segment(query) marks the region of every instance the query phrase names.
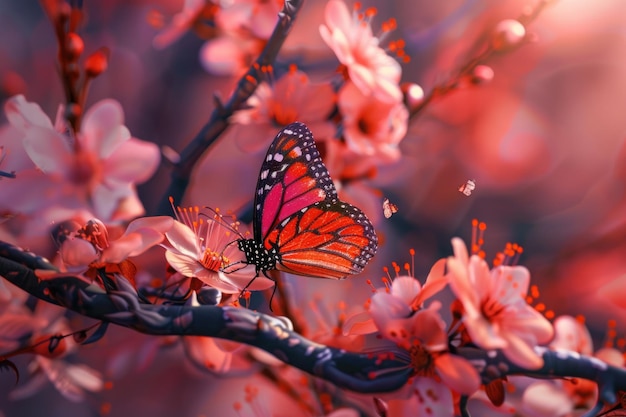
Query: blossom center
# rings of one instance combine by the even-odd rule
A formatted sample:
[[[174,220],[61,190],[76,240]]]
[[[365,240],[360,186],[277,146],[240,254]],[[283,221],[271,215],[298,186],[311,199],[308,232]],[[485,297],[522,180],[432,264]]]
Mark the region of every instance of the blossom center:
[[[411,361],[411,366],[417,375],[426,376],[430,376],[434,375],[434,360],[433,356],[422,344],[418,342],[413,344],[409,350],[409,353]]]
[[[69,172],[69,180],[76,185],[85,185],[89,186],[98,182],[101,172],[100,166],[96,156],[90,152],[79,152],[75,157],[71,168]]]
[[[499,302],[490,298],[488,298],[481,303],[481,311],[483,316],[488,319],[492,319],[501,314],[504,310],[504,306]]]
[[[225,265],[228,265],[229,259],[220,254],[211,250],[210,248],[205,248],[202,258],[200,262],[206,269],[217,272]]]

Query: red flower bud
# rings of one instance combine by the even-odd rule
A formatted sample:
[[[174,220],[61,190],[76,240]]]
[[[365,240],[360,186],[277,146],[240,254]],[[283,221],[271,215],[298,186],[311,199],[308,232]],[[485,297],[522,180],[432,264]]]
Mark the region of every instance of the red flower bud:
[[[109,52],[108,48],[101,48],[95,52],[88,57],[85,63],[85,67],[86,75],[91,78],[95,77],[99,75],[107,69],[108,65]]]

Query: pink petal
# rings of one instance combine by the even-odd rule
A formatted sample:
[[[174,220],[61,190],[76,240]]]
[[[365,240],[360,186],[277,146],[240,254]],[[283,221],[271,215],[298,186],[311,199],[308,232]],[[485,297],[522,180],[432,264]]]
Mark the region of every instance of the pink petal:
[[[91,191],[91,202],[94,212],[98,218],[106,221],[111,219],[114,214],[120,207],[120,205],[125,198],[134,193],[134,189],[128,184],[115,187],[108,187],[107,185],[100,183],[95,186]]]
[[[170,229],[165,233],[169,243],[175,251],[182,255],[196,259],[200,256],[201,252],[197,237],[189,227],[177,221],[174,221]]]
[[[455,237],[451,241],[453,249],[454,255],[461,263],[467,265],[469,262],[469,257],[467,249],[465,244],[463,240],[459,238]]]
[[[350,31],[352,24],[352,16],[346,4],[340,0],[331,0],[326,4],[325,11],[325,21],[331,30],[335,30]]]
[[[448,276],[444,274],[447,260],[445,259],[440,259],[432,266],[428,276],[427,275],[426,281],[420,293],[416,302],[417,305],[420,305],[426,300],[442,290],[448,283]]]
[[[471,339],[476,345],[488,350],[504,348],[507,344],[506,340],[499,335],[495,330],[493,325],[485,319],[482,315],[477,315],[479,316],[465,317],[464,320],[465,325]]]
[[[507,316],[500,326],[508,332],[512,332],[522,336],[531,335],[533,340],[541,344],[549,342],[554,336],[554,330],[552,324],[540,313],[524,302],[518,309],[507,311]]]
[[[136,184],[144,182],[152,176],[156,170],[160,161],[160,153],[158,148],[155,144],[135,139],[131,139],[118,146],[115,150],[104,162],[104,183],[131,183]]]
[[[124,117],[123,110],[120,103],[112,99],[104,99],[95,104],[86,112],[81,130],[81,143],[89,150],[99,155],[101,159],[105,159],[122,143],[130,138],[130,134],[127,128],[123,125],[124,121]]]
[[[375,323],[378,325],[389,319],[406,318],[411,314],[411,310],[407,303],[400,299],[390,294],[383,292],[378,292],[372,296],[371,301],[370,314]]]
[[[50,119],[42,110],[38,104],[26,101],[25,97],[22,95],[17,95],[8,99],[5,104],[4,108],[6,116],[10,124],[12,125],[23,133],[29,128],[35,126],[50,130],[55,130]]]
[[[467,264],[454,257],[449,257],[447,263],[449,271],[449,284],[453,292],[463,305],[467,314],[473,316],[477,316],[481,314],[479,309],[477,296],[474,286],[469,277],[469,272],[467,268]]]
[[[242,72],[244,68],[243,66],[246,61],[245,50],[243,50],[241,45],[230,37],[222,36],[206,42],[200,50],[200,60],[202,65],[207,72],[217,75],[229,76],[238,74]]]
[[[351,316],[346,319],[343,325],[343,335],[360,335],[374,333],[378,330],[377,327],[371,317],[369,312],[362,312]]]
[[[81,238],[69,238],[64,241],[60,248],[59,253],[66,266],[86,266],[98,259],[99,254],[93,244]]]
[[[506,357],[518,366],[533,370],[541,368],[544,363],[543,359],[528,342],[518,335],[513,333],[507,332],[503,330],[500,335],[507,340],[507,346],[502,350]]]
[[[519,266],[512,267],[506,266],[503,266],[493,269],[491,273],[494,284],[494,296],[498,298],[502,304],[509,304],[520,299],[524,299],[527,293],[530,280],[530,273],[525,267]]]
[[[574,407],[573,401],[564,390],[560,389],[553,383],[545,381],[540,381],[532,384],[526,388],[522,397],[522,405],[521,409],[527,413],[535,417],[549,417],[569,415],[573,411]]]
[[[195,257],[191,257],[187,255],[167,250],[165,254],[165,257],[170,266],[183,275],[187,277],[193,277],[197,275],[204,268]]]
[[[69,146],[65,137],[53,130],[36,126],[32,126],[27,130],[23,140],[24,148],[28,155],[38,168],[48,174],[52,173],[63,174],[68,171],[72,167],[73,157],[70,151]]]
[[[118,263],[129,257],[136,256],[144,252],[150,248],[157,245],[162,242],[164,238],[164,234],[152,229],[142,229],[141,232],[130,233],[125,235],[110,244],[112,245],[104,251],[101,257],[102,262]]]
[[[419,295],[421,290],[421,286],[419,282],[414,277],[408,276],[401,276],[395,278],[392,283],[391,290],[391,295],[395,297],[400,300],[408,306],[410,306],[413,301],[415,297]]]
[[[412,394],[407,400],[392,399],[388,401],[388,415],[391,417],[412,417],[421,416],[444,417],[454,417],[454,403],[452,395],[449,388],[445,385],[427,377],[415,377],[415,381],[412,388]]]
[[[164,233],[168,231],[173,227],[174,221],[173,217],[167,216],[155,216],[153,217],[145,217],[136,219],[130,222],[128,225],[125,233],[127,234],[135,232],[145,228],[152,229],[161,233]]]
[[[433,308],[427,308],[429,309],[418,310],[411,318],[411,326],[410,333],[419,339],[428,350],[433,351],[440,351],[447,350],[447,344],[448,340],[445,331],[445,324],[438,311]]]
[[[455,355],[449,354],[445,354],[435,357],[435,363],[436,369],[444,384],[453,390],[463,394],[470,395],[479,389],[481,381],[478,373],[474,367],[465,359]]]
[[[624,367],[625,363],[625,359],[623,353],[616,349],[612,348],[601,348],[596,352],[594,356],[599,359],[613,366],[618,367]]]

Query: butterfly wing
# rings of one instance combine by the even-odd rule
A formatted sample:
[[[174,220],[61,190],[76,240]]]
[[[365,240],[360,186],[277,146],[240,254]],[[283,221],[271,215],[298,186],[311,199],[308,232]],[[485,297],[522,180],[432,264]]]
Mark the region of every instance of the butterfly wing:
[[[350,274],[360,273],[377,250],[377,237],[371,224],[362,211],[347,203],[335,199],[315,203],[288,217],[271,230],[265,241],[266,245],[280,248],[280,260],[275,268],[286,272],[302,275],[341,279]]]
[[[325,200],[337,199],[337,193],[329,174],[321,159],[310,130],[302,123],[297,122],[289,125],[279,132],[269,148],[260,172],[255,197],[253,220],[254,238],[256,242],[264,242],[269,232],[281,222],[290,216],[304,208]],[[266,249],[270,249],[266,244]]]

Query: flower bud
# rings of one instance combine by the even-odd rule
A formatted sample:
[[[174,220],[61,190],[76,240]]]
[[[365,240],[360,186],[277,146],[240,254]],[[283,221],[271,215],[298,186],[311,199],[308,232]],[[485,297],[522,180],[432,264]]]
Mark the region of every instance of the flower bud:
[[[75,33],[71,32],[66,35],[65,42],[65,57],[68,61],[72,62],[77,60],[84,51],[84,43],[81,37]]]
[[[87,77],[93,78],[99,75],[107,69],[108,65],[109,52],[108,48],[100,48],[88,57],[85,63],[85,69]]]
[[[523,24],[516,20],[512,19],[506,19],[497,24],[492,35],[491,44],[494,50],[500,52],[509,50],[519,45],[526,35],[526,30]]]
[[[424,98],[424,91],[418,84],[412,83],[404,83],[401,87],[404,97],[404,101],[406,106],[410,109],[414,108],[421,104]]]
[[[478,85],[487,83],[493,80],[494,76],[494,72],[492,68],[486,65],[477,65],[473,70],[470,76],[470,82],[473,84]]]

